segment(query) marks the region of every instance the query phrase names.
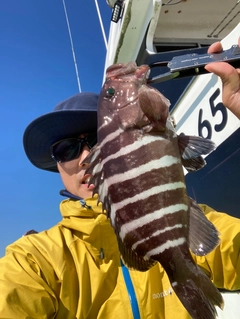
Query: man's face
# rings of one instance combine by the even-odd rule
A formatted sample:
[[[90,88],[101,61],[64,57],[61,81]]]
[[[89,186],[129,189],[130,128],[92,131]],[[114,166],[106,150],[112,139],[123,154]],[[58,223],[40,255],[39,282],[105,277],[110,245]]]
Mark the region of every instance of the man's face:
[[[84,175],[85,173],[86,166],[83,164],[81,164],[86,156],[88,155],[90,150],[89,150],[88,146],[85,145],[83,149],[78,158],[75,159],[70,161],[61,163],[57,163],[57,166],[63,183],[66,189],[67,190],[74,195],[78,196],[82,198],[88,198],[92,196],[94,185],[90,185],[88,188],[88,183],[87,178],[88,180],[89,175]],[[82,135],[78,137],[82,137],[85,135]]]

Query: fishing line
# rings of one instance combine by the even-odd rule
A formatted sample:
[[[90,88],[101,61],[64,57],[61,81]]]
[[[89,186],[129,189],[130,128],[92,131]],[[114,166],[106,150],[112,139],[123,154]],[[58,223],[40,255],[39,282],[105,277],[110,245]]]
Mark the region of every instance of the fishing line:
[[[81,94],[81,88],[80,81],[79,77],[77,64],[74,48],[71,32],[70,26],[68,18],[67,10],[66,9],[65,0],[62,0],[65,14],[65,16],[67,24],[69,36],[71,45],[73,58],[76,74],[78,86],[79,91]]]

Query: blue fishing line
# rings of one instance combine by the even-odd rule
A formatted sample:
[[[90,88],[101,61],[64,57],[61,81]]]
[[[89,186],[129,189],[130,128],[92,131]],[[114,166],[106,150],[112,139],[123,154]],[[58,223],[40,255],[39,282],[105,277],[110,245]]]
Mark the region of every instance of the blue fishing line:
[[[127,289],[133,314],[134,319],[140,319],[140,314],[137,300],[136,296],[132,282],[128,268],[123,264],[122,260],[120,260],[122,271],[125,282]]]

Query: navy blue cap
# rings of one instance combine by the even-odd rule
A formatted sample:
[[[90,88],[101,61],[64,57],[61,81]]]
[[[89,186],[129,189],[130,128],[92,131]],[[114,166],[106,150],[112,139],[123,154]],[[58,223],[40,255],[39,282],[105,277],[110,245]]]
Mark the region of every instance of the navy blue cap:
[[[58,172],[56,163],[51,156],[51,145],[59,140],[70,137],[75,137],[82,133],[91,133],[97,131],[97,114],[98,94],[87,92],[79,93],[60,103],[55,107],[53,111],[37,118],[28,125],[24,133],[23,139],[23,143],[26,154],[31,163],[41,169],[54,172]]]

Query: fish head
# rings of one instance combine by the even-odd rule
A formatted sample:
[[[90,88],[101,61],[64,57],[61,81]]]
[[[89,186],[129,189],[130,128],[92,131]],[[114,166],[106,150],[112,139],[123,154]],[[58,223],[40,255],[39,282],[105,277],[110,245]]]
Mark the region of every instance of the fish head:
[[[115,64],[109,67],[106,71],[106,79],[100,94],[98,110],[98,118],[100,126],[115,120],[122,129],[137,128],[143,128],[149,131],[161,119],[161,126],[164,128],[168,114],[168,101],[166,97],[163,104],[163,95],[157,90],[147,85],[147,81],[150,71],[150,69],[148,65],[137,66],[135,62],[131,62],[124,64]]]

